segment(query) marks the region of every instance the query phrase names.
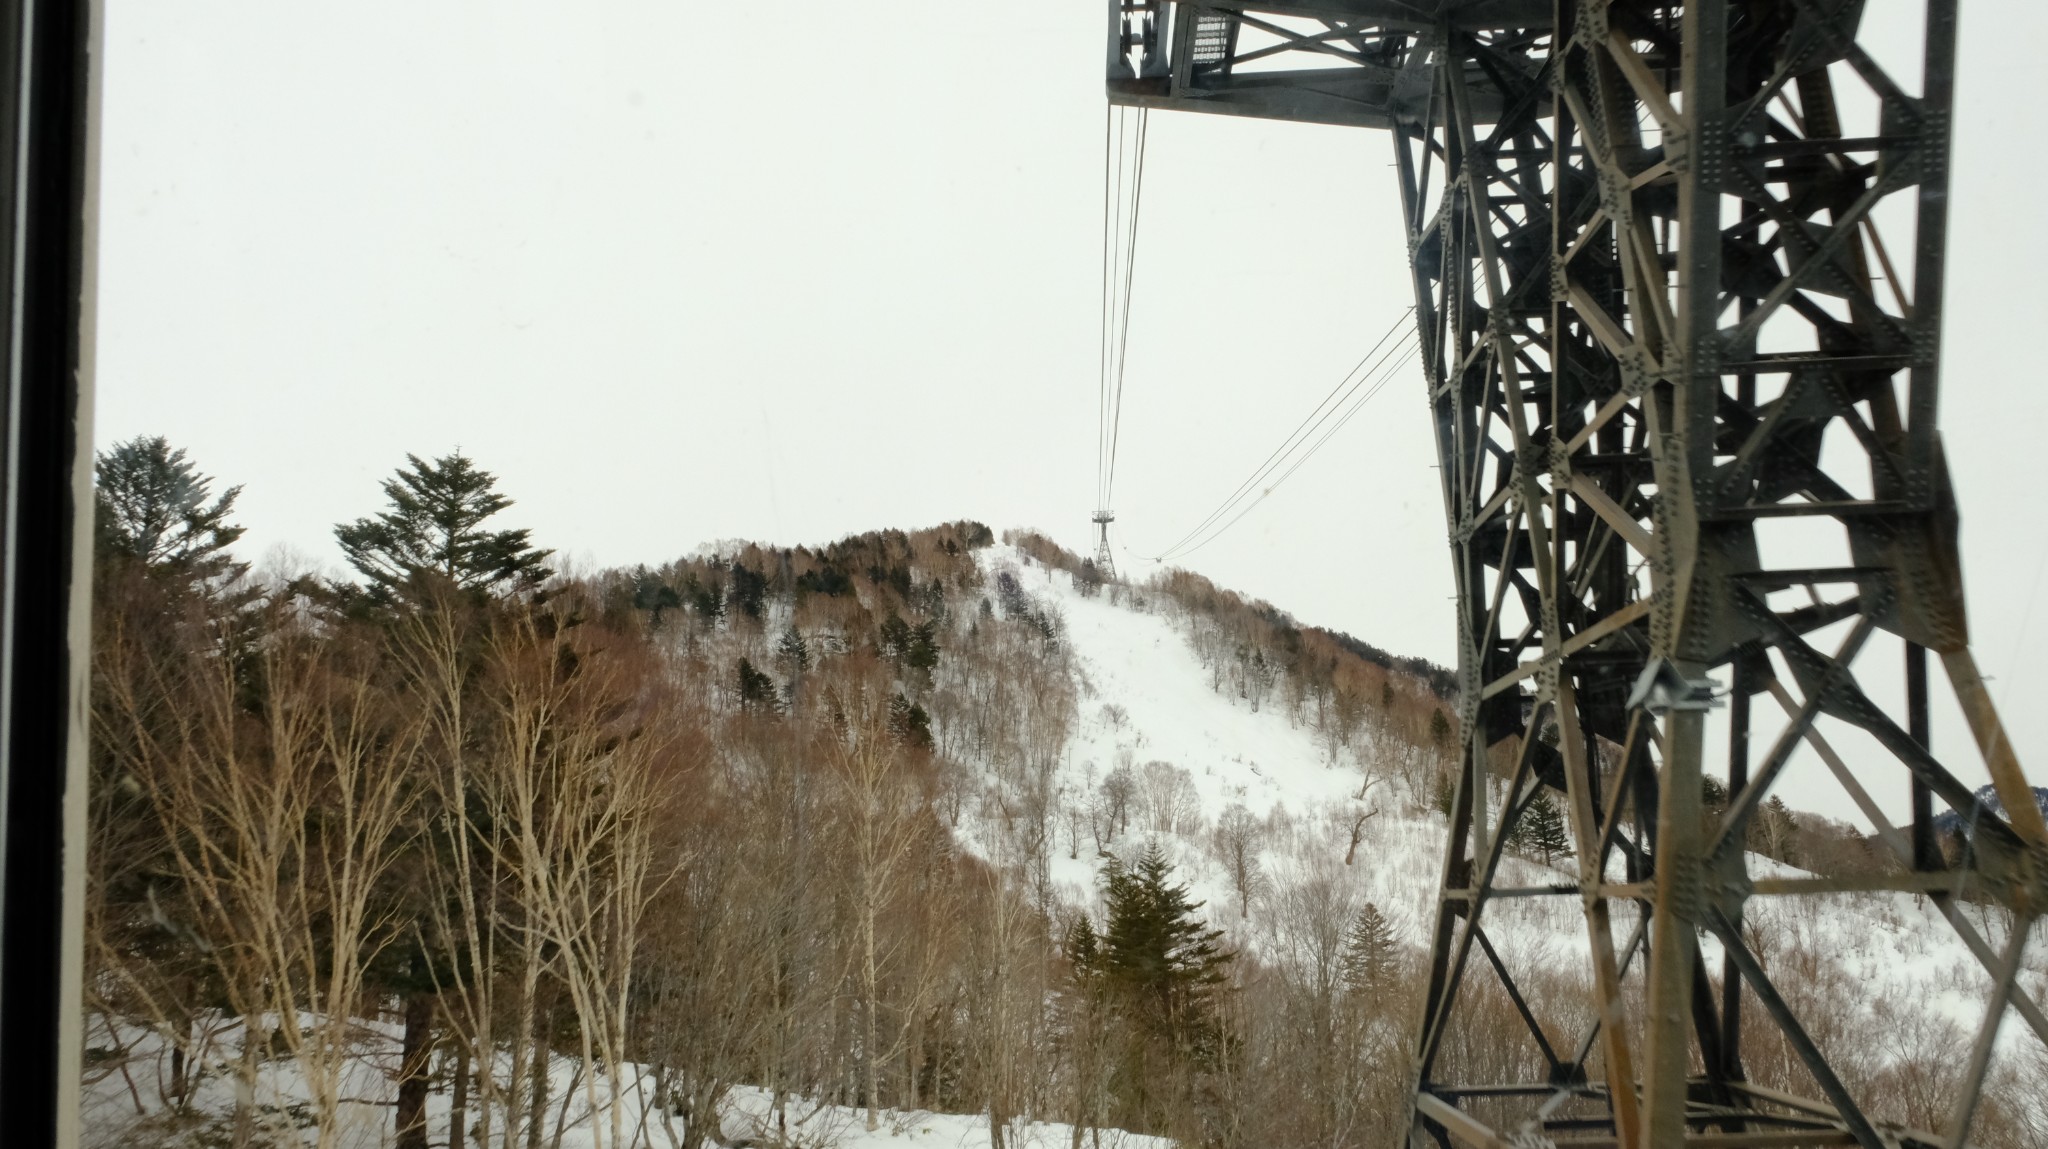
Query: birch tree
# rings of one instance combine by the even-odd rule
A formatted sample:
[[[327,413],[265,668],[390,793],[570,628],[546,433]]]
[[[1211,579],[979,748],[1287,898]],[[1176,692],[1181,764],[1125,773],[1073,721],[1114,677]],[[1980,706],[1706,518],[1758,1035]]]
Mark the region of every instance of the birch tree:
[[[881,936],[880,921],[902,888],[925,822],[920,790],[905,759],[908,751],[890,731],[886,706],[877,695],[865,690],[837,704],[848,717],[846,728],[833,742],[833,761],[841,815],[853,870],[858,982],[862,1008],[862,1069],[866,1130],[877,1130],[881,1067],[894,1055],[881,1044],[881,999],[884,976],[897,955]]]

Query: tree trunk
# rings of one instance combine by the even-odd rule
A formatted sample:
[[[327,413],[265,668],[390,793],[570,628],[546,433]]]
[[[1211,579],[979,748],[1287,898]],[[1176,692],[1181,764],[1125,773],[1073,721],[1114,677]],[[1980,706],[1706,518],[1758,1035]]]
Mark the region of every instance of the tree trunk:
[[[187,1100],[186,1076],[187,1068],[186,1046],[188,1037],[181,1037],[171,1048],[171,1070],[170,1093],[174,1108],[181,1111],[185,1108]]]
[[[469,1051],[467,1045],[458,1043],[456,1054],[452,1092],[448,1149],[464,1149],[466,1133],[469,1086]]]
[[[426,1105],[431,1067],[433,999],[430,993],[416,992],[405,998],[404,1025],[396,1115],[396,1149],[427,1149]]]
[[[188,974],[177,978],[173,983],[172,1016],[179,1033],[171,1048],[171,1100],[175,1109],[183,1113],[188,1104],[190,1083],[188,1079],[189,1065],[188,1051],[191,1047],[194,1018],[191,1003],[195,1000],[196,990],[193,977]]]
[[[865,1129],[871,1133],[878,1129],[878,1098],[881,1052],[878,1047],[878,970],[876,934],[877,896],[870,882],[863,920],[863,961],[865,1042],[864,1055]]]
[[[546,1023],[543,1019],[552,1014],[551,1008],[536,1015],[534,1032],[532,1038],[530,1108],[527,1136],[527,1149],[539,1149],[543,1142],[549,1087],[549,1051],[544,1027]]]
[[[923,1046],[923,1022],[920,1015],[914,1022],[910,1038],[905,1044],[906,1067],[905,1108],[912,1110],[919,1108],[921,1095],[919,1077],[921,1066]]]
[[[231,1143],[234,1149],[245,1149],[252,1144],[254,1131],[255,1079],[257,1069],[258,1043],[261,1039],[259,1021],[255,1016],[244,1017],[241,1046],[241,1066],[236,1080]]]

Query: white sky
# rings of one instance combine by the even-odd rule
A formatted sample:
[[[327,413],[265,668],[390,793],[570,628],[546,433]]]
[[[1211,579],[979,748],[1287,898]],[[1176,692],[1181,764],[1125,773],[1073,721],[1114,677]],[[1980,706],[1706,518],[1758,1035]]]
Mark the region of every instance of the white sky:
[[[658,563],[720,537],[814,544],[856,531],[974,517],[997,527],[1035,524],[1082,551],[1091,545],[1100,274],[1103,6],[1095,0],[1029,5],[898,0],[876,5],[354,3],[347,5],[108,0],[97,439],[164,433],[242,496],[251,558],[279,545],[336,564],[331,525],[378,509],[377,482],[404,459],[462,447],[519,503],[504,519],[588,564]],[[1165,113],[1152,118],[1116,499],[1124,541],[1148,554],[1179,537],[1268,453],[1410,301],[1387,138],[1374,132]],[[2048,400],[2029,355],[2044,314],[2043,152],[1999,141],[2026,126],[2048,7],[1974,4],[1964,12],[1947,335],[1945,432],[1960,499],[1977,654],[2037,781],[2048,774],[2041,572],[2048,546],[2038,505],[2013,491],[2048,430]],[[1412,370],[1240,526],[1187,561],[1221,583],[1396,651],[1452,662],[1451,585],[1420,377]],[[1943,714],[1936,749],[1960,750],[1961,725]]]

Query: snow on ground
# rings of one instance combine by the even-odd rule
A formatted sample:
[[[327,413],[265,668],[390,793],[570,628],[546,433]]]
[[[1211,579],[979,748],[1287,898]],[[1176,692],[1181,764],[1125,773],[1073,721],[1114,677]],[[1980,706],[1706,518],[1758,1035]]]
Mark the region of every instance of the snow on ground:
[[[1334,764],[1312,728],[1291,721],[1280,705],[1254,712],[1245,701],[1214,688],[1186,629],[1152,596],[1081,594],[1070,576],[1035,563],[1013,547],[983,551],[984,570],[1014,569],[1028,594],[1059,609],[1081,687],[1080,724],[1062,771],[1068,793],[1090,792],[1126,750],[1134,763],[1163,760],[1187,770],[1200,797],[1203,828],[1236,802],[1258,815],[1283,812],[1261,859],[1276,884],[1306,870],[1338,874],[1389,914],[1411,944],[1424,947],[1444,850],[1445,823],[1430,797],[1408,792],[1391,763],[1342,755]],[[1879,1002],[1929,1010],[1972,1030],[1981,1022],[1991,978],[1932,904],[1918,894],[1864,893],[1820,897],[1752,898],[1745,913],[1762,961],[1808,961],[1811,954],[1832,967],[1831,984],[1855,989],[1845,1008],[1872,1009]],[[1488,933],[1512,971],[1590,969],[1584,920],[1575,896],[1492,901],[1486,911]],[[1192,835],[1142,831],[1134,817],[1131,834],[1108,848],[1126,854],[1146,839],[1161,841],[1214,924],[1229,930],[1233,944],[1256,949],[1261,944],[1259,899],[1244,922],[1226,876],[1205,848],[1206,827]],[[1072,901],[1096,905],[1101,860],[1086,839],[1072,860],[1062,835],[1053,874]],[[1531,887],[1569,879],[1570,860],[1560,857],[1551,866],[1509,855],[1502,860],[1501,884]],[[2040,1001],[2048,992],[2048,928],[2037,923],[2021,981]],[[2002,914],[1966,907],[1965,914],[1996,950],[2003,948],[2010,926]],[[1366,823],[1355,866],[1342,867],[1352,810],[1378,811]],[[1799,876],[1801,872],[1754,853],[1748,858],[1751,876]],[[2034,1040],[2023,1024],[2012,1018],[2002,1031],[2002,1041]],[[1701,953],[1719,975],[1721,947],[1706,934]],[[1367,772],[1381,779],[1361,803],[1354,799]],[[1617,945],[1634,923],[1625,916],[1617,921]]]
[[[1300,813],[1333,807],[1357,791],[1362,779],[1356,767],[1331,765],[1311,729],[1294,725],[1272,710],[1256,712],[1217,692],[1190,647],[1187,634],[1168,617],[1112,603],[1108,595],[1082,596],[1065,573],[1054,571],[1052,580],[1025,582],[1028,591],[1059,606],[1082,687],[1079,728],[1069,748],[1063,781],[1069,794],[1082,795],[1096,788],[1124,755],[1140,771],[1149,762],[1165,762],[1187,771],[1199,798],[1201,821],[1211,824],[1230,804],[1241,804],[1262,818],[1275,808]],[[1186,875],[1215,908],[1232,901],[1222,874],[1205,872],[1199,842],[1169,833],[1155,835],[1176,846]],[[1089,842],[1083,842],[1079,859],[1054,858],[1054,878],[1077,892],[1094,887],[1100,867]],[[1133,814],[1132,830],[1143,831],[1143,818]]]
[[[988,1149],[991,1144],[989,1124],[985,1116],[911,1111],[883,1110],[876,1131],[865,1130],[865,1111],[834,1106],[792,1108],[789,1118],[793,1145],[835,1146],[839,1149]],[[772,1128],[771,1095],[762,1089],[737,1089],[724,1117],[724,1132],[728,1143],[763,1139]],[[1019,1121],[1005,1131],[1005,1149],[1068,1149],[1072,1142],[1072,1126],[1060,1123]],[[1103,1149],[1171,1149],[1171,1140],[1107,1129],[1099,1131]],[[1090,1129],[1087,1144],[1093,1149],[1095,1131]]]
[[[83,1108],[86,1146],[147,1145],[196,1149],[228,1145],[235,1090],[232,1080],[217,1075],[203,1079],[193,1094],[190,1117],[170,1119],[151,1069],[167,1065],[161,1039],[147,1029],[124,1027],[117,1033],[100,1027],[94,1039],[103,1044],[116,1039],[131,1048],[127,1074],[90,1075]],[[741,1086],[729,1094],[721,1114],[720,1141],[734,1149],[775,1143],[801,1149],[990,1149],[990,1130],[986,1116],[882,1109],[876,1131],[866,1130],[864,1110],[791,1101],[786,1107],[786,1140],[776,1138],[771,1094],[765,1090]],[[363,1100],[346,1106],[334,1149],[381,1149],[392,1142],[391,1078],[399,1061],[400,1028],[394,1024],[364,1023],[358,1028],[357,1056],[342,1093]],[[256,1102],[265,1118],[258,1145],[312,1144],[306,1083],[290,1060],[265,1062]],[[551,1063],[547,1145],[558,1128],[560,1149],[592,1149],[597,1143],[578,1061],[559,1056]],[[651,1100],[652,1081],[640,1081],[637,1071],[619,1090],[621,1122],[631,1145],[674,1146],[684,1129],[667,1124]],[[1005,1131],[1005,1149],[1070,1149],[1073,1129],[1065,1124],[1018,1121]],[[1107,1129],[1090,1132],[1089,1149],[1171,1149],[1168,1140]],[[428,1094],[428,1124],[434,1144],[444,1145],[452,1097],[442,1088]],[[220,1035],[231,1047],[240,1041],[237,1032]],[[610,1111],[600,1109],[600,1124],[609,1129]],[[610,1095],[605,1082],[598,1082],[600,1102]]]
[[[1195,652],[1187,626],[1165,610],[1158,597],[1132,593],[1083,595],[1068,574],[1040,566],[1014,548],[996,547],[982,553],[986,573],[1012,569],[1026,592],[1063,615],[1066,641],[1080,688],[1079,724],[1061,770],[1060,786],[1071,801],[1094,791],[1121,759],[1141,771],[1146,762],[1167,762],[1186,771],[1199,798],[1199,820],[1192,833],[1159,832],[1133,813],[1128,833],[1104,844],[1107,851],[1127,856],[1150,840],[1161,844],[1215,926],[1228,930],[1234,945],[1257,946],[1258,901],[1244,921],[1227,876],[1207,850],[1207,829],[1234,803],[1271,822],[1261,863],[1273,879],[1343,859],[1352,811],[1370,812],[1355,866],[1336,870],[1419,941],[1414,924],[1426,920],[1442,860],[1442,818],[1419,814],[1387,763],[1340,752],[1335,762],[1315,731],[1271,704],[1255,712],[1245,701],[1218,690]],[[1096,906],[1102,859],[1084,830],[1078,850],[1063,832],[1052,860],[1053,879],[1071,901]],[[1357,797],[1369,773],[1376,779],[1362,802]]]
[[[1207,828],[1234,803],[1270,821],[1261,862],[1276,887],[1311,871],[1349,884],[1358,901],[1374,900],[1413,946],[1424,946],[1444,845],[1444,822],[1427,797],[1408,792],[1389,762],[1343,754],[1334,762],[1313,731],[1272,706],[1259,711],[1213,687],[1184,626],[1153,601],[1141,609],[1132,594],[1083,596],[1064,573],[1047,571],[1010,547],[982,552],[985,570],[1013,569],[1027,593],[1060,612],[1079,685],[1079,722],[1057,779],[1066,802],[1084,801],[1118,763],[1167,762],[1187,772],[1200,814],[1174,831],[1154,831],[1134,812],[1129,832],[1103,844],[1125,855],[1149,839],[1165,846],[1213,924],[1229,931],[1231,944],[1257,950],[1269,905],[1256,898],[1242,920],[1230,882],[1207,848]],[[1929,1010],[1972,1028],[1980,1018],[1990,979],[1930,904],[1916,895],[1879,893],[1751,900],[1748,913],[1764,961],[1828,962],[1836,984],[1854,990],[1842,1008],[1862,1009],[1881,999]],[[794,1112],[792,1142],[801,1149],[987,1149],[987,1122],[978,1116],[889,1112],[871,1134],[857,1112],[828,1106]],[[1573,975],[1589,967],[1583,920],[1575,897],[1547,897],[1490,903],[1487,930],[1511,971]],[[157,1059],[146,1031],[99,1032],[88,1044],[133,1043],[141,1052],[128,1073],[105,1072],[87,1090],[88,1145],[156,1142],[161,1106],[158,1081],[141,1076]],[[366,1149],[389,1141],[389,1080],[398,1060],[396,1027],[368,1023],[360,1029],[362,1055],[343,1094],[361,1098],[338,1149]],[[1100,858],[1092,835],[1063,826],[1055,838],[1051,876],[1066,901],[1099,909]],[[552,1074],[564,1149],[590,1147],[589,1111],[575,1061],[558,1059]],[[233,1085],[218,1076],[202,1083],[187,1145],[223,1144]],[[288,1127],[304,1109],[305,1087],[287,1061],[266,1064],[263,1103]],[[759,1139],[770,1103],[764,1093],[736,1090],[722,1119],[728,1143]],[[1565,878],[1563,858],[1552,867],[1511,855],[1501,863],[1504,885],[1542,885]],[[1062,1149],[1071,1139],[1067,1126],[1032,1123],[1010,1137],[1012,1149]],[[2048,947],[2036,944],[2021,980],[2039,997],[2048,996]],[[621,1083],[627,1129],[643,1122],[641,1081]],[[1166,1149],[1161,1140],[1104,1131],[1101,1142],[1115,1149]],[[1370,811],[1354,866],[1342,866],[1355,811]],[[1997,914],[1968,913],[1995,948],[2003,946],[2007,930]],[[429,1094],[430,1127],[445,1129],[451,1097],[444,1091]],[[1751,855],[1754,876],[1797,874],[1771,860]],[[653,1144],[669,1144],[658,1111],[644,1113]],[[2032,1040],[2016,1021],[2005,1026],[2004,1041]],[[969,845],[987,849],[991,830],[969,830]],[[1718,971],[1719,949],[1708,936],[1702,952]],[[1380,779],[1361,801],[1356,797],[1367,774]]]

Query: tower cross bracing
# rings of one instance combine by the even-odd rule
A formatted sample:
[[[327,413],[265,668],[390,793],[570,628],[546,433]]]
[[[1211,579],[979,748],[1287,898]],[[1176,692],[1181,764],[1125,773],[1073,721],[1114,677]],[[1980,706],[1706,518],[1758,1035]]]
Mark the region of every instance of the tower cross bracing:
[[[1413,1141],[1449,1145],[1962,1145],[2007,1016],[2048,1043],[2048,1017],[2016,978],[2032,923],[2048,909],[2048,830],[1972,655],[1938,403],[1956,22],[1955,0],[1925,0],[1912,67],[1883,64],[1866,43],[1862,1],[1306,0],[1203,4],[1110,0],[1107,89],[1113,103],[1383,129],[1392,143],[1457,596],[1460,755],[1414,1055]],[[1878,1129],[1743,932],[1751,900],[1825,897],[1850,890],[1904,890],[1928,896],[1989,974],[1985,1010],[1946,1129]],[[1825,763],[1897,862],[1888,872],[1849,878],[1756,876],[1746,845],[1790,759],[1803,748]],[[1529,898],[1572,897],[1582,906],[1590,1024],[1570,1045],[1552,1041],[1483,926]],[[1544,789],[1562,798],[1577,846],[1570,881],[1513,889],[1499,878],[1506,839]],[[1450,1043],[1479,991],[1505,992],[1525,1026],[1518,1070],[1465,1062]],[[1812,1089],[1796,1097],[1750,1083],[1742,1062],[1746,1032],[1767,1026],[1791,1049]],[[1930,745],[1930,663],[1955,693],[1974,745]],[[1964,911],[1965,902],[2005,907],[2015,927],[1995,945]],[[2000,799],[1993,810],[1946,763],[1976,756]],[[1906,797],[1911,819],[1894,826],[1875,795]],[[1958,842],[1937,833],[1944,809],[1967,827]],[[1728,797],[1707,805],[1710,778]]]

